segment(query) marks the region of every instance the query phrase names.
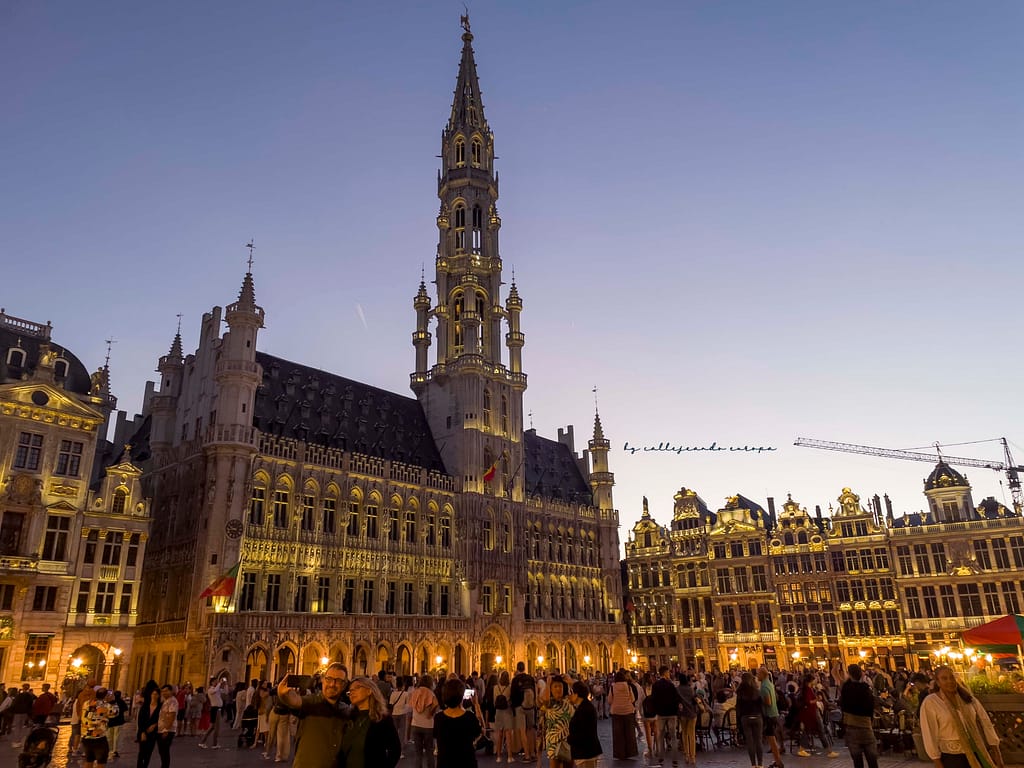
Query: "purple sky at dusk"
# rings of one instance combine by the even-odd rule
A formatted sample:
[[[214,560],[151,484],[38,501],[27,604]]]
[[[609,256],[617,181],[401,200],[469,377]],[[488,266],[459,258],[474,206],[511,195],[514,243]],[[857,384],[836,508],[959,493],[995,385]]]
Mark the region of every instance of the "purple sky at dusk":
[[[670,520],[673,493],[685,484],[718,509],[732,493],[826,507],[848,485],[863,498],[889,492],[897,513],[924,508],[922,484],[930,465],[792,448],[798,435],[904,449],[1006,436],[1024,464],[1019,311],[1022,279],[1024,4],[1016,1],[830,3],[776,2],[473,2],[470,11],[486,116],[495,133],[501,184],[501,257],[515,273],[524,304],[526,407],[543,436],[572,422],[580,449],[591,434],[596,384],[625,539],[646,494],[656,519]],[[11,315],[55,325],[54,338],[95,370],[113,335],[112,382],[122,408],[135,412],[159,356],[167,352],[181,311],[186,350],[195,348],[201,313],[235,300],[253,237],[257,298],[268,314],[261,349],[407,395],[413,363],[413,301],[423,263],[431,276],[437,240],[436,158],[458,71],[462,2],[40,3],[14,0],[0,6],[0,245],[5,281],[0,303]],[[625,454],[630,445],[759,445],[779,448],[765,455]],[[966,470],[976,496],[1009,500],[993,471]],[[953,455],[1001,458],[997,443],[948,448]]]

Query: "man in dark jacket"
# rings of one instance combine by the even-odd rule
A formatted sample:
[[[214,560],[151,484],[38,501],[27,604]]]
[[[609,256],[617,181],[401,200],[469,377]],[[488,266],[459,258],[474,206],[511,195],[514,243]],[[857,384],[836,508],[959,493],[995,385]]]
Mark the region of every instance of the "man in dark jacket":
[[[677,688],[671,680],[668,666],[662,665],[659,669],[659,677],[653,684],[650,696],[657,719],[656,723],[657,729],[653,755],[657,757],[662,757],[672,749],[672,739],[677,730],[679,710],[682,701]]]
[[[597,731],[597,712],[589,697],[589,687],[582,681],[575,681],[571,688],[569,699],[576,709],[570,721],[568,741],[575,768],[596,768],[597,760],[602,753]]]
[[[15,697],[10,709],[13,715],[11,730],[13,746],[17,748],[22,746],[25,735],[25,729],[30,717],[35,696],[29,684],[25,683]]]
[[[841,687],[839,704],[843,715],[846,744],[849,749],[855,768],[864,768],[864,757],[867,757],[868,768],[878,768],[878,755],[877,744],[872,725],[872,719],[874,711],[874,696],[871,686],[863,680],[863,671],[859,665],[853,664],[848,667],[849,677]]]

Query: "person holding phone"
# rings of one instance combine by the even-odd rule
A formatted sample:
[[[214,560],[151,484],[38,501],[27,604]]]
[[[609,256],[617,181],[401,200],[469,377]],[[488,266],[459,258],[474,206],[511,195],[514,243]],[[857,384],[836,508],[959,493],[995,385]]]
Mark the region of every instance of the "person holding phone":
[[[298,733],[298,741],[293,768],[333,768],[341,745],[346,716],[349,712],[349,706],[341,701],[343,686],[348,676],[342,673],[343,665],[336,662],[327,667],[322,677],[323,693],[302,696],[294,689],[288,686],[288,677],[283,678],[277,687],[278,701],[300,715],[301,721]]]

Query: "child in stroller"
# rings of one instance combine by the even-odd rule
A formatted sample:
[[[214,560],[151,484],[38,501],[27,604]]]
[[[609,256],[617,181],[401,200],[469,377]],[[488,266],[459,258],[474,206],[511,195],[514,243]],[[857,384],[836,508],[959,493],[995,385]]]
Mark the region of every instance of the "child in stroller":
[[[238,737],[237,744],[239,748],[245,747],[250,748],[254,746],[257,737],[258,715],[258,711],[255,705],[249,705],[244,709],[241,721],[241,731]]]
[[[19,756],[18,768],[42,768],[51,762],[54,747],[58,733],[56,728],[41,726],[33,729],[25,740],[23,750]]]

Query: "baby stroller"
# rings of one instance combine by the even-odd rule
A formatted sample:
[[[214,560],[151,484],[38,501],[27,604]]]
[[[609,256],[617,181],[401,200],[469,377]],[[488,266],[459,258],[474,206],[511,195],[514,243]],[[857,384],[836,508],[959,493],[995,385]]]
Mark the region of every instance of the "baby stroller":
[[[249,705],[244,709],[241,721],[241,731],[237,740],[237,745],[239,748],[248,747],[252,747],[255,743],[257,737],[258,717],[258,709],[253,705]]]
[[[42,768],[50,764],[58,732],[56,728],[41,726],[33,729],[25,740],[23,750],[19,756],[18,768]]]

